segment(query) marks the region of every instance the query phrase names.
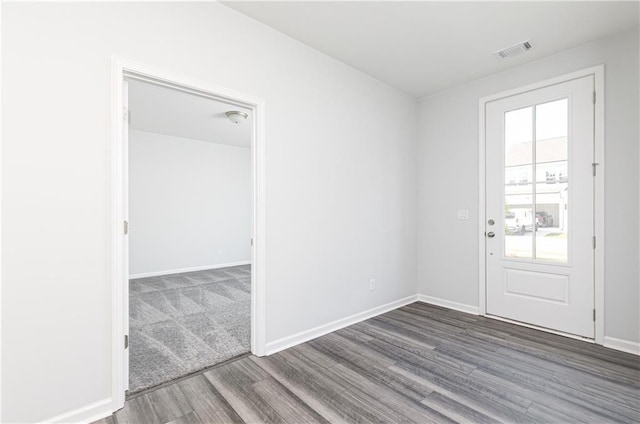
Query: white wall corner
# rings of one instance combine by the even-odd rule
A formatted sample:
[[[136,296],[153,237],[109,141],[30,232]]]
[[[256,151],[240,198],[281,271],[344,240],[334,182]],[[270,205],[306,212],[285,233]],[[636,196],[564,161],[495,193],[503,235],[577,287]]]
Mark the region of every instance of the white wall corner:
[[[378,306],[334,321],[326,324],[322,325],[267,343],[266,355],[270,355],[338,330],[374,317],[417,301],[418,295],[412,295],[407,297]]]
[[[479,315],[479,307],[474,305],[469,305],[434,297],[421,294],[417,294],[417,299],[418,301],[427,303],[455,310],[462,312],[471,314],[475,315]]]
[[[605,347],[640,356],[640,343],[611,337],[605,336],[603,346]]]
[[[107,398],[79,408],[69,411],[48,419],[41,421],[41,424],[48,423],[54,424],[61,423],[69,424],[76,423],[90,423],[106,417],[112,414],[112,407],[113,403],[111,398]]]

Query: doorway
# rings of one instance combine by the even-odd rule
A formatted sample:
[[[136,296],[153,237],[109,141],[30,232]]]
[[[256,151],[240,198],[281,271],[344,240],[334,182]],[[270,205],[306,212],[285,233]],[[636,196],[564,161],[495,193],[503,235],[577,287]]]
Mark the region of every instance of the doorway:
[[[112,248],[113,356],[113,410],[122,408],[125,398],[125,392],[129,387],[129,368],[130,350],[133,336],[129,316],[130,238],[138,224],[130,225],[129,176],[130,157],[129,122],[134,119],[129,109],[129,83],[157,90],[169,90],[172,94],[201,99],[218,104],[228,111],[238,111],[247,116],[249,144],[247,157],[250,168],[247,177],[247,185],[250,189],[246,201],[249,206],[250,227],[245,241],[251,267],[247,266],[245,261],[222,260],[223,268],[207,265],[182,267],[176,262],[163,271],[161,266],[138,260],[137,270],[132,272],[142,284],[135,284],[144,291],[148,288],[169,288],[167,284],[189,289],[187,285],[222,283],[224,294],[212,294],[220,301],[242,298],[242,291],[250,287],[250,300],[245,307],[250,313],[250,351],[259,356],[264,355],[265,347],[264,306],[265,300],[264,271],[264,100],[199,81],[117,58],[112,59]],[[186,373],[193,372],[202,367],[197,341],[191,340],[190,345],[194,367],[185,368]],[[185,302],[198,309],[197,294],[192,290],[193,299],[180,295],[173,299],[165,298],[170,306],[173,300]],[[203,321],[187,323],[195,329],[200,329],[204,340],[208,337],[207,329],[212,324]],[[220,246],[214,246],[208,256],[234,256]],[[141,134],[141,145],[161,142],[166,144],[167,140],[144,140],[158,135]],[[174,362],[181,366],[189,362],[177,355]],[[225,122],[232,126],[229,117],[224,116]],[[168,259],[162,257],[158,263],[166,263]],[[246,329],[239,339],[247,338]],[[138,309],[142,316],[147,313]],[[155,385],[157,381],[152,379],[151,384]],[[230,310],[238,309],[232,305]],[[178,377],[172,374],[168,378]]]
[[[484,176],[481,189],[483,229],[481,240],[482,265],[481,273],[481,314],[575,337],[598,341],[602,315],[601,244],[605,238],[601,236],[602,186],[602,141],[599,133],[602,122],[596,99],[602,68],[595,68],[487,98],[481,100],[483,164]]]
[[[251,109],[144,81],[128,78],[125,82],[128,105],[128,189],[129,301],[129,395],[141,391],[250,352],[251,230]]]

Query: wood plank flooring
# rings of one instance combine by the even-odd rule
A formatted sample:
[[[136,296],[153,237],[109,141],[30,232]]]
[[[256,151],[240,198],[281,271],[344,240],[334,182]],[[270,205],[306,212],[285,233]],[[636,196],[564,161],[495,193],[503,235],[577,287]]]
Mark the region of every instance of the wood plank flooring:
[[[124,408],[98,424],[153,423],[189,424],[224,423],[495,423],[640,423],[640,357],[580,341],[481,317],[474,316],[418,302],[267,357],[247,356],[128,400]]]

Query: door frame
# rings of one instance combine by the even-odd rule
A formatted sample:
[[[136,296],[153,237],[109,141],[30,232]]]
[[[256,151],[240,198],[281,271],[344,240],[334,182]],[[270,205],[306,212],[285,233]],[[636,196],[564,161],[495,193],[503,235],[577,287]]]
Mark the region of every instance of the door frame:
[[[479,294],[479,315],[498,319],[502,318],[487,315],[486,308],[486,239],[485,235],[486,207],[486,159],[485,155],[486,147],[486,103],[587,76],[594,75],[595,104],[594,111],[594,160],[597,170],[594,180],[594,233],[597,242],[594,251],[594,276],[595,344],[604,345],[604,326],[605,316],[604,303],[605,281],[604,266],[605,238],[604,234],[605,212],[604,193],[605,171],[604,150],[605,130],[604,126],[605,120],[604,64],[591,67],[498,93],[483,97],[479,99],[479,208],[478,212],[479,222],[478,244],[479,250],[479,276],[478,280]],[[565,335],[583,340],[590,340],[539,327],[518,323],[525,326],[537,328],[549,332]]]
[[[123,86],[126,77],[146,81],[251,109],[253,122],[251,146],[252,181],[252,215],[251,280],[251,352],[258,356],[266,355],[266,318],[265,225],[266,221],[265,194],[265,103],[263,99],[209,83],[127,60],[116,56],[111,56],[110,168],[110,270],[112,317],[111,349],[112,353],[112,407],[114,411],[124,407],[126,386],[124,337],[129,333],[124,316],[128,299],[128,292],[124,289],[129,278],[125,255],[128,241],[123,231],[125,207],[128,203],[125,189],[128,185],[127,160],[128,145],[123,135],[125,114],[124,109]]]

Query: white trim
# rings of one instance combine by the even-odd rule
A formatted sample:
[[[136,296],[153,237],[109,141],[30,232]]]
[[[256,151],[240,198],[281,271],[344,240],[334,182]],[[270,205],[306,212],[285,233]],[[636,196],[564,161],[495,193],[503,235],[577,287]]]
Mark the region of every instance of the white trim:
[[[113,401],[110,397],[73,410],[42,421],[40,423],[63,423],[67,424],[76,423],[90,423],[106,417],[112,414],[111,406]]]
[[[595,284],[594,288],[596,316],[595,327],[595,340],[597,344],[603,345],[605,341],[605,248],[606,241],[605,236],[605,136],[605,68],[603,64],[589,69],[594,73],[594,82],[596,94],[596,101],[594,113],[594,133],[595,139],[594,162],[599,163],[594,182],[594,212],[595,216],[594,229],[594,234],[597,240],[594,261],[595,268],[594,272]]]
[[[2,279],[2,260],[1,262],[2,254],[2,243],[0,243],[0,377],[2,374],[2,334],[1,328],[3,328],[2,323],[2,286],[3,288]],[[2,162],[2,130],[3,126],[2,119],[2,108],[1,106],[2,102],[0,102],[0,165]],[[2,97],[2,53],[0,49],[0,100]],[[2,240],[2,195],[0,192],[0,240]],[[3,408],[2,407],[2,384],[0,384],[0,423],[3,422],[2,415]],[[2,3],[0,0],[0,22],[2,22]],[[0,172],[0,187],[2,187],[2,177],[1,179],[2,172]],[[0,45],[2,45],[2,37],[1,35],[2,31],[0,31]]]
[[[267,343],[267,355],[270,355],[335,331],[401,307],[418,301],[418,295],[412,295],[407,297],[376,307],[321,325],[271,342]]]
[[[640,343],[627,340],[621,339],[605,336],[603,345],[604,347],[613,349],[636,355],[640,355]]]
[[[122,280],[126,273],[124,261],[124,242],[122,238],[122,224],[124,220],[123,205],[123,197],[124,147],[121,139],[122,131],[123,79],[124,65],[112,58],[111,65],[111,108],[110,137],[111,141],[110,150],[110,190],[111,218],[110,222],[111,234],[110,278],[112,294],[112,338],[111,342],[112,354],[112,403],[111,408],[113,412],[124,407],[126,383],[124,373],[125,361],[122,341],[124,336],[129,331],[125,326],[124,314],[125,308],[125,293]]]
[[[529,84],[512,89],[486,96],[480,99],[481,104],[524,93],[557,84],[591,75],[599,75],[604,76],[604,65],[602,64],[558,76],[541,81]]]
[[[439,298],[421,294],[418,294],[418,301],[438,306],[444,307],[466,313],[475,315],[479,315],[479,309],[477,306],[460,303]]]
[[[223,264],[209,265],[177,269],[151,272],[134,274],[129,274],[129,280],[151,277],[167,275],[183,273],[199,271],[217,269],[245,265],[250,265],[252,261],[249,260],[245,261],[241,261]]]
[[[594,275],[594,299],[596,312],[595,331],[595,343],[602,345],[604,341],[605,305],[604,301],[605,285],[605,265],[604,254],[605,250],[604,217],[605,206],[604,197],[604,184],[605,164],[604,159],[605,127],[605,113],[604,106],[605,92],[604,88],[605,84],[604,77],[605,68],[602,64],[542,81],[483,97],[479,99],[479,207],[478,211],[479,221],[478,241],[479,251],[479,272],[478,279],[479,301],[479,315],[486,316],[486,254],[484,230],[486,218],[485,209],[486,174],[485,163],[485,103],[590,75],[594,75],[594,85],[597,95],[594,113],[594,123],[595,127],[594,138],[595,147],[594,160],[599,164],[594,184],[594,201],[595,205],[594,234],[597,240],[594,261],[595,270]],[[542,328],[543,332],[549,330]]]
[[[124,373],[125,355],[123,340],[128,331],[124,315],[128,295],[123,288],[129,277],[124,265],[124,256],[126,241],[122,229],[122,223],[126,219],[124,215],[126,174],[124,166],[126,147],[122,141],[123,127],[122,111],[123,105],[122,89],[125,77],[142,79],[252,109],[253,128],[252,139],[252,194],[253,198],[252,225],[253,244],[251,253],[252,273],[251,308],[251,352],[258,356],[264,356],[266,349],[266,324],[265,215],[265,174],[265,100],[212,84],[133,62],[114,56],[111,60],[111,151],[109,160],[110,170],[110,193],[111,215],[110,219],[111,239],[110,279],[112,288],[112,389],[111,412],[124,407],[126,383]]]
[[[252,199],[253,203],[252,220],[252,239],[251,260],[252,264],[251,313],[251,345],[252,353],[257,356],[264,356],[266,351],[266,286],[266,180],[266,120],[265,101],[261,99],[254,99],[253,130],[251,145],[252,165],[253,174],[252,179]]]

